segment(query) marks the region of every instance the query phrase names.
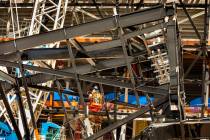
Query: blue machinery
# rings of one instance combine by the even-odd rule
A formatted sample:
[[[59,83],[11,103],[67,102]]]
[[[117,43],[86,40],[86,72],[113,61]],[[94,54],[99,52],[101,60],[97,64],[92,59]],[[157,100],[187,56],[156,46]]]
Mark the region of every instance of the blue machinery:
[[[201,97],[197,97],[199,98],[196,98],[190,101],[190,106],[193,107],[201,107],[203,104],[202,98]],[[210,107],[210,97],[208,100],[208,107]]]
[[[44,122],[46,123],[42,123],[41,131],[41,135],[43,140],[56,140],[60,139],[60,131],[61,127],[58,125],[54,123],[50,122]],[[5,123],[0,121],[0,140],[18,140],[17,136],[16,135],[15,131],[14,131]]]
[[[18,140],[16,135],[14,131],[12,131],[10,127],[5,123],[0,121],[0,139],[3,140]]]
[[[58,125],[54,123],[50,122],[44,122],[46,123],[42,123],[41,134],[41,138],[45,140],[59,140],[60,138],[60,131],[61,127]]]

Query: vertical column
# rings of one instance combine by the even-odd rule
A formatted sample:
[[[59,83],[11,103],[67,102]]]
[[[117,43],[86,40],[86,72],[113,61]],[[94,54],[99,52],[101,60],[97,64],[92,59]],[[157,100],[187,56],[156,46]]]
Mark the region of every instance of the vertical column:
[[[205,89],[204,102],[204,110],[203,112],[205,116],[205,113],[207,110],[209,102],[208,103],[209,95],[209,83],[206,81],[209,81],[209,66],[207,62],[205,72],[205,84],[204,91]],[[204,38],[205,40],[206,41],[204,42],[208,44],[204,44],[208,47],[210,44],[210,6],[209,6],[205,8],[206,12],[205,10],[206,13],[205,13],[207,17],[205,17],[206,19],[206,30],[205,28],[206,32],[206,38]],[[208,2],[205,4],[209,4]],[[208,40],[207,42],[206,40],[207,38]]]
[[[183,82],[180,82],[183,77],[183,74],[180,74],[183,72],[181,64],[181,49],[179,41],[177,32],[177,28],[176,21],[174,20],[169,20],[169,22],[167,24],[167,31],[166,42],[168,51],[168,55],[170,68],[170,83],[169,90],[170,96],[169,96],[171,111],[180,111],[181,118],[182,120],[184,116],[183,111],[182,104],[183,96],[182,98],[183,90]]]

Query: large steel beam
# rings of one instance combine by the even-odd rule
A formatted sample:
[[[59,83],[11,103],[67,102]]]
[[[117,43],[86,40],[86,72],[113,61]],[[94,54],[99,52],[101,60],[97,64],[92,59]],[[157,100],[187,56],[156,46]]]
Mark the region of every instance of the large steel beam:
[[[199,39],[201,39],[201,36],[196,27],[193,21],[186,8],[184,2],[183,4],[183,0],[179,0],[180,3],[183,7],[184,12],[188,18],[196,34]]]
[[[124,61],[121,60],[123,59],[114,59],[110,60],[98,61],[96,67],[93,68],[90,64],[83,65],[77,66],[77,70],[78,74],[82,74],[80,75],[92,73],[99,71],[105,70],[118,67],[124,66],[126,65]],[[28,83],[30,84],[38,84],[43,83],[47,81],[54,80],[60,77],[53,75],[47,75],[43,73],[38,73],[40,74],[32,75],[33,76],[26,78],[31,80],[27,80],[32,82]],[[61,71],[72,73],[74,72],[73,69],[74,68],[66,68]],[[135,62],[135,59],[131,57],[129,59],[130,62]]]
[[[96,5],[100,7],[111,8],[109,7],[114,7],[116,6],[114,2],[98,2],[95,4],[90,2],[86,3],[88,2],[75,3],[71,2],[73,3],[68,3],[68,6],[83,7],[88,7],[88,6],[92,7]],[[151,7],[158,6],[156,5],[160,3],[156,3],[148,1],[147,3],[143,3],[139,5],[139,3],[134,3],[131,5],[130,3],[126,2],[119,3],[119,7],[121,8],[125,8],[127,6],[132,6],[136,7],[136,8],[140,6],[143,7]],[[22,3],[17,3],[17,8],[34,8],[34,3],[30,2],[26,2]],[[195,4],[197,3],[193,4],[195,3],[191,3],[189,4],[185,4],[185,7],[190,8],[205,8],[205,4],[201,3]],[[0,1],[0,7],[1,9],[10,7],[10,3],[7,1]],[[178,3],[176,3],[177,7],[182,7],[184,6]],[[50,6],[51,5],[50,3],[46,3],[46,6]]]
[[[2,43],[0,43],[0,54],[15,52],[18,50],[23,50],[28,49],[45,44],[46,44],[63,40],[76,37],[77,36],[87,35],[89,34],[101,32],[109,30],[116,28],[116,25],[114,21],[116,17],[110,17],[108,18],[107,18],[91,22],[82,24],[76,26],[68,27],[61,29],[56,30],[45,33],[40,34],[26,37],[17,39],[15,40]],[[122,27],[126,27],[145,23],[164,19],[166,16],[170,16],[174,14],[174,8],[172,7],[157,6],[152,8],[140,11],[133,13],[120,16],[119,22],[120,22]]]
[[[21,57],[22,61],[35,60],[64,60],[69,59],[68,50],[67,48],[38,48],[36,49],[32,49],[26,50],[22,52],[17,52],[9,54],[4,55],[0,55],[0,60],[15,61],[19,61]],[[79,52],[74,49],[73,50],[73,51],[75,55],[75,59],[83,59],[92,58],[96,59],[111,58],[123,58],[122,51],[119,46],[116,48],[112,48],[104,50],[93,51],[85,53],[88,55],[84,55],[84,54]]]
[[[184,79],[183,69],[181,47],[177,30],[177,24],[175,20],[169,20],[168,24],[167,25],[167,32],[166,37],[167,42],[166,43],[168,51],[168,55],[170,68],[170,101],[171,109],[174,110],[179,110],[180,112],[180,119],[184,119],[185,115],[183,106],[184,102],[184,82],[183,77]],[[179,108],[176,109],[174,108],[174,105]]]
[[[16,81],[13,77],[6,73],[0,70],[0,79],[3,80],[4,80],[10,83],[15,84],[16,82]]]
[[[75,78],[73,79],[75,79],[78,90],[78,92],[80,96],[80,104],[85,105],[84,96],[83,98],[83,93],[80,81],[79,80],[79,76],[77,70],[76,63],[75,62],[75,58],[73,53],[71,44],[68,38],[66,41],[68,46],[68,50],[71,61],[73,71],[74,75]],[[90,64],[92,65],[91,62]],[[95,63],[94,61],[93,63]]]
[[[99,131],[95,134],[87,138],[86,140],[94,140],[101,137],[102,136],[109,132],[110,132],[115,129],[125,124],[134,119],[139,117],[149,111],[151,110],[149,109],[151,109],[149,105],[145,107],[134,113],[130,115],[129,115],[123,119],[118,121]],[[154,102],[153,104],[155,108],[158,107],[168,101],[168,96],[164,96],[164,97],[159,99],[155,101]]]
[[[170,86],[173,87],[177,87],[179,83],[178,84],[179,80],[178,71],[179,67],[179,58],[178,58],[179,56],[178,51],[179,53],[178,49],[179,49],[177,37],[176,24],[176,22],[174,21],[169,21],[167,27],[167,41],[166,43],[168,51],[168,55],[170,68]]]
[[[97,67],[93,67],[89,64],[81,65],[77,67],[77,70],[79,74],[85,74],[92,73],[100,71],[117,67],[120,67],[125,65],[125,62],[121,61],[121,59],[112,59],[110,60],[106,60],[97,62]],[[49,75],[44,73],[39,73],[37,74],[26,77],[27,81],[27,84],[32,84],[34,85],[47,82],[48,81],[55,80],[61,78],[63,78],[58,76],[53,75]],[[8,83],[9,82],[0,82],[2,83],[4,88],[8,91],[13,88],[13,85]],[[63,71],[73,73],[73,69],[71,68],[66,68],[61,71]],[[135,62],[135,59],[131,57],[129,59],[130,62]],[[22,83],[22,78],[19,79],[20,83]]]
[[[34,49],[31,49],[20,52],[9,53],[9,54],[4,55],[0,55],[0,59],[5,60],[12,61],[16,61],[20,60],[21,57],[23,61],[24,60],[35,60],[54,59],[66,59],[69,57],[67,48],[38,48]],[[102,52],[111,51],[113,52],[114,47],[115,49],[119,48],[120,45],[121,47],[121,43],[120,39],[115,39],[117,40],[114,40],[98,43],[87,45],[83,47],[85,51],[90,56],[94,57],[98,57],[95,53],[96,51],[101,54],[102,53],[102,56],[100,57],[103,57],[103,54]],[[130,33],[125,33],[127,34],[123,35],[124,39],[128,39],[139,35],[143,35],[145,33],[149,33],[153,31],[158,29],[163,28],[164,25],[162,24],[158,24],[156,25],[147,27],[140,30],[137,30]],[[76,54],[76,50],[73,50],[73,53]],[[105,56],[108,56],[109,52],[108,55],[106,52],[106,55],[104,53],[104,57]],[[146,49],[144,48],[146,47],[142,47],[142,50]]]
[[[124,88],[133,89],[133,87],[131,83],[126,83],[118,81],[108,79],[98,78],[94,76],[84,75],[82,75],[78,74],[79,80],[102,84],[112,86]],[[63,71],[59,71],[52,69],[45,68],[33,66],[28,65],[24,65],[24,67],[25,69],[35,71],[44,73],[48,75],[53,75],[55,79],[49,79],[47,80],[47,77],[45,77],[46,79],[45,79],[46,81],[45,82],[49,81],[50,80],[54,80],[60,77],[65,78],[70,78],[75,79],[75,75],[72,73],[67,72]],[[153,87],[143,86],[141,87],[137,87],[136,90],[146,92],[148,93],[152,93],[158,95],[164,95],[168,94],[168,90],[161,89]],[[0,65],[11,67],[19,67],[17,63],[0,60]],[[32,80],[30,79],[29,78],[27,83],[31,82],[32,85],[34,81],[30,81]],[[36,85],[38,83],[35,81]],[[35,79],[33,80],[38,80],[39,79]],[[41,76],[40,78],[42,78]]]
[[[0,81],[0,83],[4,89],[5,91],[5,93],[8,93],[13,87],[14,89],[14,84],[11,84],[5,81]]]

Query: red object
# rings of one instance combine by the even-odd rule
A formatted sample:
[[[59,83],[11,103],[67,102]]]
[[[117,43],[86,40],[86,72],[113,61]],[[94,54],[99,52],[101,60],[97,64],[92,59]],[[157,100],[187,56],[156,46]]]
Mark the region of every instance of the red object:
[[[89,107],[89,109],[93,112],[97,112],[101,111],[102,107],[102,105],[100,104],[91,103]]]

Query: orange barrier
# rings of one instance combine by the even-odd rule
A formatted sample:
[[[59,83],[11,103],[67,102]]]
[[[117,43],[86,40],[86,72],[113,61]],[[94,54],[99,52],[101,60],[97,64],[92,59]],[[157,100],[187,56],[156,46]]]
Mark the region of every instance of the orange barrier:
[[[0,42],[4,42],[14,40],[14,38],[0,38]]]
[[[103,42],[112,40],[112,38],[110,37],[75,37],[76,41],[83,43],[90,42],[88,43],[92,43]],[[14,38],[0,38],[0,42],[2,42],[14,40]]]
[[[110,41],[113,39],[110,37],[85,37],[81,36],[79,37],[75,37],[75,38],[78,42],[85,43],[87,42],[92,43],[103,42]],[[199,45],[200,44],[200,40],[198,39],[182,39],[182,45],[187,46]],[[14,40],[14,38],[2,38],[4,37],[0,38],[0,42],[11,41],[9,40]],[[153,39],[149,39],[151,40],[147,40],[147,44],[150,45],[156,40]],[[210,45],[210,40],[207,40],[207,44],[205,45]]]
[[[110,41],[113,39],[110,37],[75,37],[75,38],[78,42],[85,43],[85,42],[96,43],[101,42]]]
[[[50,102],[52,101],[46,101],[45,105],[48,107],[52,107],[52,106],[56,108],[57,107],[58,108],[62,107],[62,105],[61,101],[56,101]],[[67,101],[64,101],[64,105],[66,108],[70,108],[70,107]]]

